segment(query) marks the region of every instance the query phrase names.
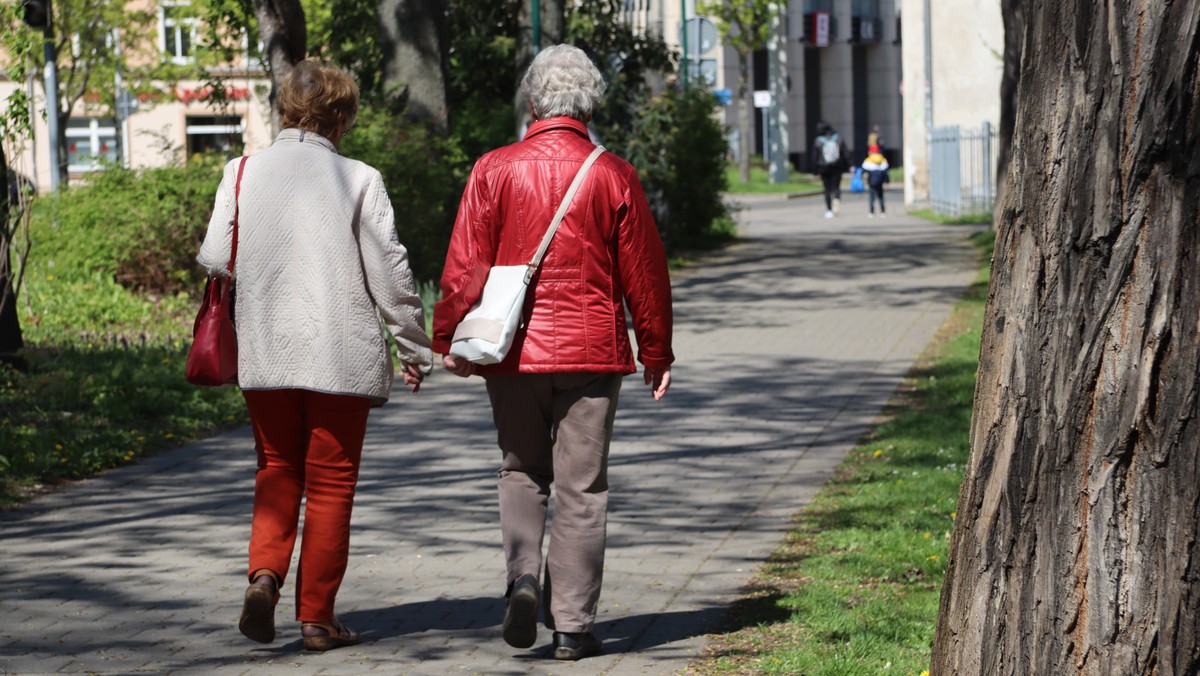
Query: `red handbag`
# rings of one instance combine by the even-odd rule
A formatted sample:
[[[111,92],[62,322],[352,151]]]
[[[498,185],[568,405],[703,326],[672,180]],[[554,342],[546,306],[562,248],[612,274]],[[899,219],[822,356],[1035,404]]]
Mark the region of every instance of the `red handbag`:
[[[241,157],[235,184],[235,208],[233,220],[231,252],[228,268],[230,275],[211,275],[207,282],[201,306],[193,327],[193,342],[186,361],[186,378],[189,383],[201,386],[237,385],[237,349],[236,334],[231,309],[231,291],[233,284],[233,273],[238,247],[238,202],[243,171],[247,157]]]

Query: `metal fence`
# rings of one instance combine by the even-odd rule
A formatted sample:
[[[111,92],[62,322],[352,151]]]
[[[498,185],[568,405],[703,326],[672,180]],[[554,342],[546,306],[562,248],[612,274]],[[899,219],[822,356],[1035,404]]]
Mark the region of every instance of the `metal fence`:
[[[930,154],[930,192],[931,206],[936,213],[951,216],[960,216],[991,212],[996,198],[996,164],[998,134],[993,126],[985,121],[979,130],[961,130],[959,126],[937,127],[932,132]]]

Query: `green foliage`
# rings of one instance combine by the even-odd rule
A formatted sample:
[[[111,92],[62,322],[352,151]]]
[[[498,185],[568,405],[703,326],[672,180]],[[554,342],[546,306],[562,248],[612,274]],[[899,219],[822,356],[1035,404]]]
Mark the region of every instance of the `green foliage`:
[[[179,168],[172,166],[134,171],[112,166],[91,175],[89,183],[46,196],[35,203],[34,216],[35,249],[41,249],[32,261],[33,267],[45,267],[45,272],[64,282],[93,282],[100,278],[110,278],[125,288],[157,295],[172,294],[196,287],[203,275],[193,259],[205,232],[225,158],[216,156],[198,156]]]
[[[770,31],[770,24],[776,3],[772,0],[742,0],[731,2],[720,0],[703,0],[697,3],[696,10],[697,15],[713,17],[723,45],[732,46],[743,58],[754,51],[765,48]]]
[[[590,54],[607,82],[604,102],[595,115],[594,126],[606,143],[617,144],[620,137],[634,124],[648,97],[665,78],[675,71],[678,57],[658,35],[634,32],[624,19],[625,3],[620,0],[601,0],[596,2],[572,4],[567,14],[567,40]]]
[[[449,57],[449,72],[447,98],[451,113],[451,132],[467,158],[477,158],[486,152],[514,141],[516,116],[513,105],[517,86],[518,16],[521,2],[514,0],[450,0],[447,4],[448,33],[453,37]]]
[[[384,54],[384,42],[379,14],[380,3],[376,0],[302,0],[307,27],[308,56],[338,64],[353,75],[365,100],[378,100],[383,96]]]
[[[381,105],[366,105],[361,109],[354,127],[342,141],[341,150],[345,156],[363,161],[381,172],[393,206],[400,241],[407,247],[415,277],[419,280],[439,280],[457,206],[469,167],[467,159],[459,149],[454,139],[443,137],[420,124],[405,121],[397,112]]]
[[[722,126],[713,115],[718,103],[712,93],[701,89],[669,90],[656,97],[648,98],[625,132],[606,144],[636,167],[669,250],[708,248],[729,240],[734,236],[734,227],[721,196],[728,188],[725,173],[726,145]]]

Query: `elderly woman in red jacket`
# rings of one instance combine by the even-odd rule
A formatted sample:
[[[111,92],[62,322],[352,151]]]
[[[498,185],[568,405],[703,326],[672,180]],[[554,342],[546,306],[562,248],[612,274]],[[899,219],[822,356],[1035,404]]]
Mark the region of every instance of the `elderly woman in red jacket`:
[[[600,652],[601,644],[592,633],[600,591],[605,546],[608,453],[621,378],[637,371],[625,319],[625,304],[630,310],[645,381],[656,400],[666,394],[670,383],[672,313],[669,278],[663,247],[637,174],[629,163],[605,151],[591,168],[564,217],[526,296],[524,321],[506,358],[498,364],[480,366],[448,353],[456,327],[479,297],[491,265],[520,265],[531,260],[572,180],[594,147],[586,127],[604,91],[604,79],[585,53],[575,47],[558,45],[539,52],[522,81],[534,118],[522,141],[485,154],[474,166],[460,203],[441,282],[443,298],[434,309],[434,350],[444,355],[443,367],[459,376],[483,375],[490,398],[502,457],[499,479],[499,504],[508,583],[503,639],[516,648],[529,648],[537,641],[537,610],[544,605],[544,623],[553,633],[555,659],[575,660]],[[555,517],[544,562],[542,546],[551,484],[555,484]]]

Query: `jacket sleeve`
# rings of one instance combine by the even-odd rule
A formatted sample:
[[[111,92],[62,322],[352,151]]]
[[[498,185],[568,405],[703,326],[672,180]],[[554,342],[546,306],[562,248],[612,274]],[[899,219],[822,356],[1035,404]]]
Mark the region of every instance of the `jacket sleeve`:
[[[495,214],[484,173],[481,169],[482,159],[472,170],[459,205],[441,278],[441,300],[434,306],[433,335],[433,350],[441,355],[448,353],[455,329],[481,294],[489,271],[495,259],[496,239]]]
[[[208,270],[210,275],[226,275],[231,252],[232,238],[232,224],[235,207],[235,191],[237,168],[241,158],[237,158],[226,164],[221,182],[216,193],[213,210],[210,218],[206,235],[196,259],[199,264]]]
[[[381,176],[377,171],[373,171],[365,190],[359,234],[359,243],[368,290],[396,343],[398,356],[402,362],[417,366],[427,373],[433,368],[429,337],[426,332],[423,303],[418,293],[405,248],[399,241],[395,226],[393,209]]]
[[[632,166],[625,193],[625,210],[618,223],[618,262],[620,279],[633,322],[633,326],[638,348],[638,360],[648,368],[667,369],[674,361],[672,346],[673,315],[670,282],[665,252],[642,187]]]

